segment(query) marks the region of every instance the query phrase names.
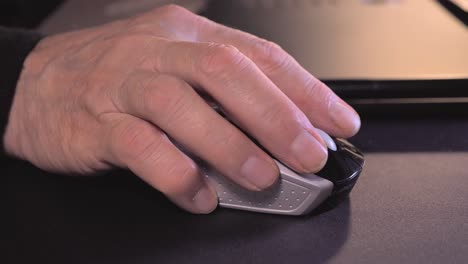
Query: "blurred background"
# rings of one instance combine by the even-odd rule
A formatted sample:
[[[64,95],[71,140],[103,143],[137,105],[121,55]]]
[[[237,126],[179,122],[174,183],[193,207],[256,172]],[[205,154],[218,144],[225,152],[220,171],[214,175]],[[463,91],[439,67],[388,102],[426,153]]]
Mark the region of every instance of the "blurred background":
[[[47,35],[100,24],[125,17],[170,3],[178,4],[218,22],[249,32],[279,44],[314,75],[325,82],[357,109],[361,114],[382,116],[390,113],[408,115],[459,114],[468,108],[468,29],[467,0],[268,0],[124,0],[99,0],[91,1],[69,0],[61,4],[40,26],[40,30]]]

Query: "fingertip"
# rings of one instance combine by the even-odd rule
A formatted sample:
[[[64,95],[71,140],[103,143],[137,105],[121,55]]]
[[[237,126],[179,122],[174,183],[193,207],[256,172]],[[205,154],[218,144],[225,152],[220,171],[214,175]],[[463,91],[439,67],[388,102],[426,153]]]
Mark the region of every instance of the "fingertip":
[[[205,181],[203,185],[196,193],[192,199],[192,202],[195,209],[195,213],[202,214],[206,214],[210,213],[216,209],[218,204],[217,194],[216,193],[215,189],[211,184],[206,181]]]
[[[259,191],[267,188],[274,184],[277,180],[279,176],[279,170],[275,163],[269,158],[263,158],[255,156],[250,156],[244,163],[241,168],[241,174],[247,181],[253,185],[253,188],[249,186],[246,187],[255,191]]]
[[[361,126],[361,120],[359,115],[353,108],[340,99],[333,103],[330,109],[330,115],[333,122],[340,130],[340,136],[345,137],[350,137],[356,134],[359,130]]]
[[[317,128],[313,127],[306,129],[308,133],[314,137],[322,146],[326,148],[327,146],[327,145],[324,139]]]
[[[314,128],[313,132],[309,131],[305,131],[299,134],[294,140],[291,145],[291,152],[295,158],[301,166],[293,166],[294,170],[300,173],[311,173],[319,171],[323,167],[326,162],[328,155],[327,148],[323,140]]]

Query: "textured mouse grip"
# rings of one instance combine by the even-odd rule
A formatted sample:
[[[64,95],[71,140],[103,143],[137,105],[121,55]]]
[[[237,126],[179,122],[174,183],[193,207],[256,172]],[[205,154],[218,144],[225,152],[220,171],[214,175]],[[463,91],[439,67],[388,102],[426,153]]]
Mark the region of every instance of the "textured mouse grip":
[[[206,175],[216,183],[216,188],[219,199],[219,205],[223,207],[259,212],[280,214],[297,215],[305,214],[315,208],[329,196],[333,188],[333,184],[329,181],[312,174],[304,175],[300,176],[283,165],[276,161],[281,173],[280,180],[269,189],[261,191],[250,191],[238,185],[209,167],[202,167]]]

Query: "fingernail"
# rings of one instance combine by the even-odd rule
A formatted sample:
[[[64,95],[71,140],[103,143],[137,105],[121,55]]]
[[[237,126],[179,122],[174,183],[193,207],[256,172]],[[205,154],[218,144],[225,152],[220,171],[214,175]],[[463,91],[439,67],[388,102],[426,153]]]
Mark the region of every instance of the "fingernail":
[[[341,100],[337,100],[331,107],[330,112],[332,118],[335,124],[342,128],[347,130],[347,131],[351,130],[353,133],[357,133],[361,125],[361,121],[359,115],[352,109],[343,102]]]
[[[327,149],[312,135],[306,131],[304,131],[296,137],[293,142],[291,146],[291,150],[294,156],[299,162],[302,165],[305,172],[314,172],[318,171],[325,165],[327,158]],[[319,135],[316,136],[320,137]]]
[[[195,207],[199,210],[200,213],[208,213],[212,211],[216,208],[217,204],[217,196],[214,190],[209,187],[208,184],[204,184],[199,190],[193,198],[193,202]]]
[[[249,182],[255,186],[260,189],[264,189],[268,187],[274,183],[278,176],[279,172],[276,166],[273,162],[269,162],[260,158],[255,156],[251,156],[241,167],[241,173],[245,178]]]

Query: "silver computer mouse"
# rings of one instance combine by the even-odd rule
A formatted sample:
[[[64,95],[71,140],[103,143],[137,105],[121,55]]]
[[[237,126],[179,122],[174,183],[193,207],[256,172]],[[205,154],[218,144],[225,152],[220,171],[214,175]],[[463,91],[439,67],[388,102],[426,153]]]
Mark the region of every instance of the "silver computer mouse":
[[[364,162],[364,157],[362,153],[350,143],[344,139],[332,138],[322,131],[318,131],[328,146],[328,159],[324,168],[320,171],[314,174],[298,174],[280,162],[276,160],[275,161],[280,171],[280,178],[272,187],[262,191],[251,191],[243,188],[226,177],[223,176],[213,168],[205,164],[199,164],[206,176],[215,182],[220,206],[228,208],[258,212],[275,214],[298,215],[306,214],[310,212],[326,201],[341,198],[349,193],[355,184],[363,168]]]

